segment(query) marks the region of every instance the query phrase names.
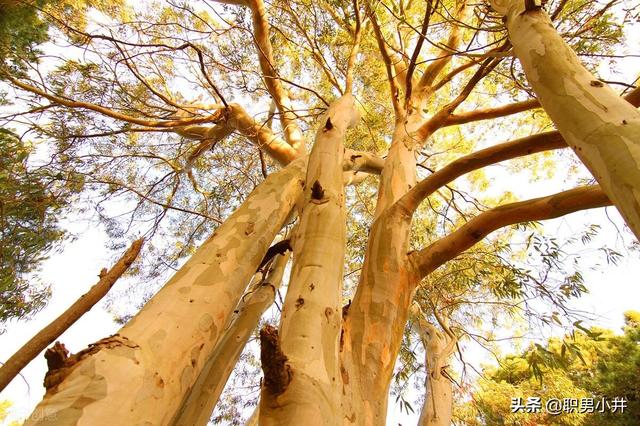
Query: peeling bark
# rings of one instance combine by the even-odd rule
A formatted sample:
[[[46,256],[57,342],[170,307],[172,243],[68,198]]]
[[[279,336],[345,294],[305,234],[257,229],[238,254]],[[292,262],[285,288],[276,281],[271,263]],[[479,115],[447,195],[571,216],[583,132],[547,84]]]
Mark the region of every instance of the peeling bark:
[[[541,9],[525,10],[525,3],[520,0],[494,0],[491,5],[505,17],[510,39],[528,80],[545,110],[569,145],[588,168],[616,206],[636,237],[640,239],[640,112],[623,100],[610,88],[594,76],[583,66],[575,53],[564,41],[554,28],[547,14]]]
[[[305,199],[300,215],[300,221],[292,243],[294,261],[281,319],[279,345],[287,360],[291,381],[285,386],[270,386],[268,378],[274,372],[265,370],[265,380],[260,407],[260,425],[316,424],[333,425],[341,416],[339,345],[341,317],[341,295],[344,261],[345,239],[345,219],[342,168],[344,148],[343,142],[347,128],[354,126],[360,118],[353,97],[348,93],[332,104],[322,120],[322,128],[318,130],[309,161]]]
[[[52,418],[59,424],[101,424],[104,420],[104,413],[109,413],[109,421],[114,424],[166,424],[174,417],[183,397],[193,385],[202,370],[205,360],[220,339],[225,327],[247,284],[277,233],[282,227],[302,191],[303,172],[307,163],[301,158],[279,172],[272,174],[250,194],[243,204],[228,218],[169,281],[118,334],[129,345],[100,346],[98,351],[78,362],[57,388],[56,392],[48,392],[35,410],[36,415],[26,421],[26,425],[42,425]]]
[[[416,182],[414,152],[416,145],[415,131],[421,127],[425,120],[416,110],[406,118],[398,120],[389,154],[382,172],[374,223],[372,225],[359,284],[348,312],[343,328],[341,357],[342,363],[344,422],[348,424],[369,425],[382,425],[386,424],[387,397],[394,366],[402,339],[402,333],[407,319],[408,309],[417,281],[407,257],[411,217],[392,207]]]
[[[264,373],[264,377],[262,385],[264,390],[272,397],[277,397],[286,391],[291,381],[291,367],[287,364],[288,358],[282,352],[278,336],[278,330],[274,327],[270,325],[265,325],[260,332],[261,358],[261,367]]]
[[[254,278],[255,282],[251,285],[234,312],[234,317],[222,338],[211,355],[206,361],[201,373],[194,385],[186,396],[176,418],[171,423],[172,425],[191,426],[206,426],[231,373],[235,367],[241,353],[263,314],[274,302],[276,291],[280,287],[285,268],[290,256],[287,252],[283,255],[277,255],[270,270],[264,274],[260,272]]]

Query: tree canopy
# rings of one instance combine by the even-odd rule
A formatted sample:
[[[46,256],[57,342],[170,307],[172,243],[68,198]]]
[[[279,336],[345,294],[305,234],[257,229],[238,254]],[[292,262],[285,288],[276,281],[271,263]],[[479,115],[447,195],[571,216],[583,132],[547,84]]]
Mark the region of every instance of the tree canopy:
[[[581,329],[571,301],[589,290],[581,272],[598,261],[614,262],[633,251],[640,228],[637,166],[640,93],[635,72],[626,65],[636,52],[628,44],[624,26],[638,18],[639,6],[617,1],[558,0],[545,3],[498,0],[476,3],[454,0],[425,1],[243,0],[195,1],[2,1],[0,25],[3,171],[0,192],[3,209],[3,286],[14,298],[0,320],[23,314],[25,295],[34,294],[29,310],[41,305],[47,296],[24,280],[63,233],[59,224],[64,214],[103,225],[115,252],[142,236],[147,240],[132,273],[141,284],[112,296],[110,307],[124,328],[74,356],[53,348],[41,411],[53,410],[62,422],[97,422],[104,407],[121,407],[121,422],[199,424],[213,415],[238,423],[250,413],[239,408],[259,403],[260,424],[293,423],[321,408],[330,423],[383,424],[389,392],[408,409],[423,400],[422,425],[451,418],[452,395],[469,384],[462,348],[470,340],[493,350],[497,338],[488,325],[509,321]],[[482,392],[495,399],[482,408],[485,423],[500,415],[493,403],[520,385],[533,392],[542,370],[558,384],[548,392],[586,392],[621,385],[619,377],[589,385],[533,362],[532,376],[516,362],[522,380],[501,387],[500,371]],[[544,229],[543,221],[614,204],[629,228],[617,229],[618,242],[600,240],[601,225],[567,218],[571,231],[558,236]],[[261,391],[220,395],[230,374],[233,382]],[[574,346],[560,343],[561,360],[577,366]],[[246,372],[257,370],[256,338],[261,344],[262,382]],[[74,394],[87,377],[96,400]],[[407,387],[416,383],[427,396],[407,401]],[[554,354],[556,341],[522,356]],[[464,372],[449,371],[453,356],[459,357]],[[57,402],[82,398],[82,410]]]
[[[617,335],[610,330],[594,327],[575,332],[573,336],[566,335],[564,339],[552,338],[544,345],[532,345],[520,354],[502,357],[499,368],[488,368],[484,370],[486,380],[480,381],[480,386],[465,409],[468,417],[459,417],[466,424],[511,424],[521,422],[532,422],[536,424],[589,425],[629,425],[638,423],[640,410],[639,402],[640,382],[636,373],[640,371],[639,322],[639,313],[631,311],[625,314],[624,335]],[[511,412],[511,398],[540,397],[544,404],[549,398],[566,399],[589,399],[595,402],[590,409],[584,402],[575,409],[573,413],[550,414],[542,411],[538,413]],[[625,399],[625,405],[614,414],[609,406],[602,406],[595,410],[596,403],[611,402],[615,399]]]

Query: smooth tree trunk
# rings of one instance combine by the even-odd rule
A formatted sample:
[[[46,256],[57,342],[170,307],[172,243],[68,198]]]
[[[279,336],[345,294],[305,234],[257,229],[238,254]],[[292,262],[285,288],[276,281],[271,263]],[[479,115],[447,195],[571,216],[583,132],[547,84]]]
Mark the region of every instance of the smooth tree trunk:
[[[251,277],[257,269],[270,244],[289,216],[302,191],[306,159],[299,159],[280,171],[271,175],[251,193],[241,206],[229,217],[131,321],[116,334],[93,345],[76,364],[71,367],[62,382],[49,390],[26,425],[56,424],[99,425],[105,424],[162,425],[171,421],[179,408],[183,397],[190,390],[200,373],[207,358],[218,342]]]
[[[21,370],[49,345],[52,343],[106,295],[115,283],[137,258],[143,244],[144,240],[140,239],[133,242],[129,248],[110,270],[101,272],[100,279],[88,292],[83,295],[59,316],[41,330],[25,344],[0,367],[0,392],[18,375]]]
[[[277,255],[268,271],[258,273],[234,313],[234,317],[212,354],[206,362],[196,382],[185,397],[181,407],[171,424],[178,426],[206,426],[225,386],[247,342],[256,328],[262,315],[274,302],[276,293],[282,282],[283,275],[290,255],[287,253],[282,255]]]
[[[386,419],[388,394],[396,359],[401,343],[409,307],[417,281],[407,258],[411,217],[391,207],[401,197],[416,183],[415,164],[416,133],[426,119],[416,112],[397,121],[389,153],[382,172],[375,217],[370,233],[359,284],[343,324],[343,345],[341,349],[343,388],[343,415],[346,424],[369,425],[385,425]]]
[[[453,397],[453,384],[446,372],[447,367],[457,340],[452,333],[441,332],[437,327],[427,321],[420,312],[414,326],[420,335],[425,351],[425,398],[418,423],[419,426],[450,426],[452,421]]]
[[[279,335],[279,349],[284,357],[268,355],[263,342],[262,359],[264,374],[259,420],[260,425],[334,425],[341,417],[341,385],[339,363],[339,351],[345,242],[345,218],[343,180],[342,173],[344,149],[343,142],[347,128],[354,126],[360,117],[353,96],[346,94],[331,105],[322,119],[309,160],[304,201],[300,214],[300,220],[293,242],[293,263],[291,276],[282,314]],[[278,365],[268,365],[277,358],[285,362]],[[271,377],[279,374],[281,378]]]
[[[426,126],[436,115],[432,84],[449,62],[452,55],[445,52],[428,66],[421,78],[414,80],[410,71],[394,74],[389,51],[373,12],[369,10],[373,29],[387,69],[395,115],[395,126],[389,151],[381,174],[374,221],[371,228],[359,283],[343,324],[343,345],[341,349],[343,384],[343,412],[345,424],[368,425],[385,425],[389,390],[395,363],[399,352],[411,302],[420,279],[418,272],[409,258],[409,247],[412,213],[397,202],[416,185],[416,151],[424,145],[436,127]],[[453,49],[460,40],[454,27],[444,44]],[[468,9],[463,1],[457,1],[455,15],[461,19]],[[404,103],[400,98],[400,89],[404,90]],[[417,47],[414,56],[420,54]]]
[[[527,2],[520,0],[492,0],[492,6],[505,17],[510,40],[530,84],[539,99],[541,104],[566,141],[591,172],[618,209],[636,237],[640,239],[640,112],[620,97],[604,83],[600,81],[584,67],[575,53],[565,42],[555,29],[547,13],[540,8],[524,9]]]

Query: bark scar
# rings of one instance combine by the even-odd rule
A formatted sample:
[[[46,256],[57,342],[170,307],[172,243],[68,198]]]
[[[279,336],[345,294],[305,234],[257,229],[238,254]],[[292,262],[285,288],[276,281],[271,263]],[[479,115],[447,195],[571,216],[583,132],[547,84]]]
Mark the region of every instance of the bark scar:
[[[322,200],[324,197],[324,190],[318,180],[316,180],[313,184],[311,190],[311,198],[315,200]]]
[[[281,350],[278,337],[278,330],[274,327],[267,324],[260,331],[261,353],[261,364],[264,375],[263,386],[272,396],[277,396],[283,393],[287,388],[291,380],[292,373],[290,367],[287,363],[288,359]]]
[[[327,120],[323,130],[325,132],[330,130],[334,128],[333,124],[331,123],[330,116]]]
[[[333,309],[329,307],[327,307],[324,313],[328,323],[332,322],[331,321],[331,317],[333,314]]]
[[[57,387],[71,372],[75,365],[84,359],[96,353],[102,349],[108,349],[120,346],[126,346],[134,349],[139,347],[137,344],[130,342],[128,338],[115,334],[91,344],[86,348],[75,354],[70,355],[64,344],[58,341],[50,348],[45,351],[45,357],[47,361],[48,369],[44,379],[44,386],[47,393],[55,392]]]

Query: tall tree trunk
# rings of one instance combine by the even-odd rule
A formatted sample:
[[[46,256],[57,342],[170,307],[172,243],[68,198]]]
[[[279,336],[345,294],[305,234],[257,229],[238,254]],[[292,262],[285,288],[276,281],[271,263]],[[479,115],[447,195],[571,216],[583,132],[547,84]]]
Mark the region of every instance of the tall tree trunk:
[[[419,313],[415,326],[421,338],[425,352],[425,398],[419,420],[418,426],[450,426],[452,421],[453,391],[452,382],[446,374],[446,368],[454,349],[457,340],[451,331],[447,329],[443,332],[429,322]]]
[[[118,334],[97,343],[73,366],[60,384],[49,390],[26,425],[42,425],[55,418],[55,424],[148,424],[159,425],[168,423],[174,416],[184,396],[193,385],[203,366],[205,360],[217,343],[250,278],[255,272],[269,246],[291,212],[302,191],[303,175],[307,161],[300,158],[281,171],[271,175],[249,195],[245,201],[213,234],[169,281]]]
[[[578,57],[557,32],[547,14],[541,8],[525,10],[525,0],[493,0],[492,7],[505,16],[510,39],[528,80],[544,108],[568,144],[589,169],[618,209],[636,236],[640,239],[640,113],[605,84],[592,75],[581,63]]]
[[[237,361],[249,338],[256,328],[260,319],[264,313],[274,302],[276,291],[280,287],[286,265],[290,257],[288,253],[276,257],[271,268],[267,272],[256,275],[254,281],[236,309],[232,320],[224,335],[205,364],[197,380],[185,398],[184,402],[172,424],[182,426],[206,426],[230,375],[236,365]]]
[[[279,337],[279,348],[286,358],[286,365],[270,366],[263,347],[263,368],[265,373],[259,414],[261,425],[336,424],[341,418],[339,352],[345,241],[345,219],[342,168],[344,148],[343,142],[347,128],[355,125],[359,117],[354,98],[348,93],[332,104],[323,118],[310,156],[306,182],[305,201],[300,214],[300,222],[292,244],[294,260],[288,290],[283,309]],[[274,373],[285,376],[277,387],[270,374]]]
[[[416,146],[415,132],[425,121],[419,114],[415,113],[397,121],[391,148],[382,173],[375,219],[372,225],[360,281],[343,325],[343,346],[341,351],[343,383],[343,401],[345,422],[349,424],[368,425],[384,425],[386,420],[388,392],[408,313],[408,309],[417,282],[407,258],[411,220],[411,216],[391,206],[416,183],[414,150]]]
[[[88,292],[83,295],[59,316],[46,326],[24,345],[0,367],[0,391],[2,391],[24,367],[79,319],[107,294],[114,284],[136,259],[143,245],[143,238],[133,242],[131,246],[111,269],[100,274],[100,279]]]

